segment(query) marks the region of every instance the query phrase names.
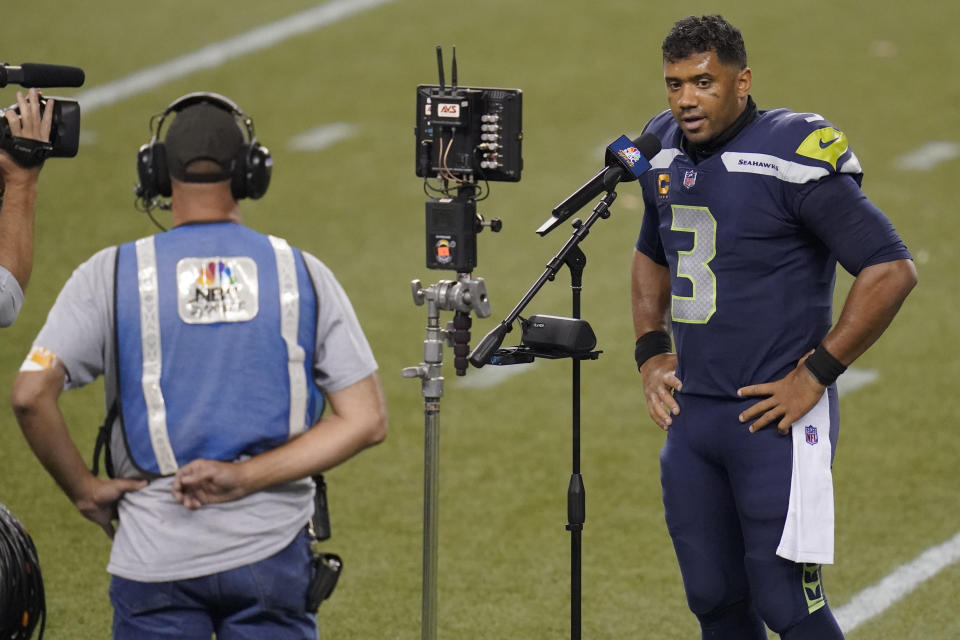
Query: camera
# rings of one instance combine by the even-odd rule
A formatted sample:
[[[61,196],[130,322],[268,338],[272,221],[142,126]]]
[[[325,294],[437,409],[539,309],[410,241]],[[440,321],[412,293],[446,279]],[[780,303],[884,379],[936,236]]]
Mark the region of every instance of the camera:
[[[80,109],[78,101],[55,97],[43,97],[40,102],[41,114],[45,111],[50,100],[53,100],[53,115],[49,142],[26,139],[13,136],[6,118],[0,116],[0,148],[8,153],[21,165],[27,167],[35,166],[41,163],[48,157],[73,157],[77,155],[79,143],[80,123]],[[19,115],[20,111],[18,104],[10,107]]]
[[[54,100],[51,131],[49,142],[21,138],[13,135],[6,118],[0,116],[0,148],[10,154],[21,166],[30,167],[39,165],[48,157],[75,157],[78,151],[80,127],[80,109],[77,101],[56,97],[40,97],[41,116],[46,109],[50,99]],[[0,89],[14,83],[24,87],[81,87],[86,79],[83,70],[77,67],[40,63],[25,63],[21,65],[12,65],[0,62]],[[8,107],[20,115],[19,105]]]

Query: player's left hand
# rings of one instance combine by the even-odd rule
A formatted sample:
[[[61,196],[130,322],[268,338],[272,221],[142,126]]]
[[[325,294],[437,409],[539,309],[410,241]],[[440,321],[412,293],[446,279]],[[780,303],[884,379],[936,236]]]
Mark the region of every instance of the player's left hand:
[[[238,499],[247,494],[244,485],[241,464],[204,459],[197,459],[178,469],[175,474],[172,490],[174,498],[189,509],[197,509],[206,504],[226,502]]]
[[[804,365],[805,360],[814,352],[810,351],[802,358],[793,371],[778,381],[743,387],[737,391],[739,397],[768,396],[740,414],[739,419],[742,424],[757,418],[749,427],[749,432],[754,433],[779,419],[777,424],[778,432],[784,435],[788,434],[793,423],[813,408],[820,399],[826,388],[818,382]]]

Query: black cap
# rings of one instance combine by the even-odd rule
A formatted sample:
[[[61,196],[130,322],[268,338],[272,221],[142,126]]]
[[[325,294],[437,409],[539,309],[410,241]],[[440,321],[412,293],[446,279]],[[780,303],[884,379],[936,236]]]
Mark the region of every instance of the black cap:
[[[231,177],[236,162],[245,143],[244,137],[234,115],[223,108],[206,102],[201,102],[186,107],[178,112],[164,139],[168,169],[171,177],[184,182],[209,182],[225,180]],[[211,160],[223,169],[222,174],[198,173],[188,173],[186,168],[194,160]]]

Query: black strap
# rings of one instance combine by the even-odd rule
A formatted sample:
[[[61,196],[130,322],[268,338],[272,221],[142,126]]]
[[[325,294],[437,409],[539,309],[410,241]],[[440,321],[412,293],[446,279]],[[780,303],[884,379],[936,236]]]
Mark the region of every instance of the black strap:
[[[661,330],[655,330],[646,333],[637,339],[635,345],[635,358],[638,370],[640,370],[643,364],[650,358],[659,354],[671,352],[671,340],[669,334]]]
[[[13,136],[3,139],[2,148],[9,153],[17,163],[19,165],[24,168],[30,168],[41,165],[53,151],[53,147],[52,143],[31,139]]]
[[[113,464],[110,452],[110,442],[113,428],[119,409],[118,402],[115,401],[111,406],[105,418],[104,423],[100,426],[96,440],[91,470],[93,475],[97,476],[99,472],[99,461],[102,453],[104,457],[104,466],[108,477],[112,478],[115,477]]]
[[[846,366],[836,359],[821,343],[816,349],[805,361],[805,365],[808,370],[819,383],[826,387],[834,384],[839,376],[846,370]]]
[[[326,492],[326,484],[323,474],[312,476],[316,486],[314,499],[315,503],[314,515],[311,520],[311,532],[314,539],[318,541],[324,541],[330,538],[331,534],[329,511]]]

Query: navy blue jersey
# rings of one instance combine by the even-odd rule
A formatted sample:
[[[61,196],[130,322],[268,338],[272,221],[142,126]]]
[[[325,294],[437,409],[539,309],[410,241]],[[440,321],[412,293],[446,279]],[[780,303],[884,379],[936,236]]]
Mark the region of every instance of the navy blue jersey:
[[[671,310],[679,376],[685,393],[732,397],[740,387],[779,379],[796,366],[799,359],[822,340],[832,324],[832,302],[836,262],[854,275],[869,265],[911,257],[887,217],[866,199],[859,187],[863,172],[844,134],[818,115],[779,109],[762,112],[721,150],[696,164],[680,149],[681,132],[668,110],[653,118],[644,129],[657,135],[663,147],[640,180],[646,208],[636,248],[658,263],[669,266],[671,278]]]

